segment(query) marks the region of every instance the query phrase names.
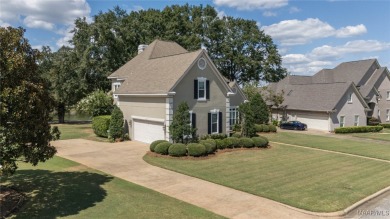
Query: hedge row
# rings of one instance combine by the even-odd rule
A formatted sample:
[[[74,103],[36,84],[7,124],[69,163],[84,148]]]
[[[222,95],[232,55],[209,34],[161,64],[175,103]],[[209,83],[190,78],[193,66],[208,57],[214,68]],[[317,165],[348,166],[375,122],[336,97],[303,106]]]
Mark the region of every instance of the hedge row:
[[[356,133],[373,132],[378,132],[382,130],[383,128],[383,126],[356,126],[352,127],[349,127],[335,128],[335,133],[339,134],[350,133]]]
[[[382,123],[378,125],[381,126],[385,128],[390,128],[390,123],[386,124],[385,124]]]
[[[271,124],[268,125],[264,124],[255,124],[255,128],[256,132],[276,132],[277,130],[275,125]]]
[[[168,155],[177,157],[186,156],[192,156],[197,157],[215,153],[217,149],[222,150],[228,148],[238,148],[245,147],[243,148],[264,147],[268,147],[268,139],[262,136],[249,138],[243,137],[242,138],[230,137],[222,139],[207,139],[199,141],[199,143],[191,143],[187,145],[179,143],[173,144],[168,142],[164,140],[159,140],[155,141],[150,144],[150,151],[160,154],[164,155]]]

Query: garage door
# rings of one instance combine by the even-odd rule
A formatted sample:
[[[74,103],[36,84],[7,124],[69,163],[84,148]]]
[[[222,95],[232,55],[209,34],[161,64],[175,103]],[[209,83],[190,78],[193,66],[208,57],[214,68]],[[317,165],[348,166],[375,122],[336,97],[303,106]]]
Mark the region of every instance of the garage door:
[[[133,129],[134,127],[134,140],[143,142],[148,143],[150,143],[156,140],[164,140],[165,138],[163,126],[163,122],[150,121],[146,120],[140,120],[136,119],[138,120],[134,120]]]
[[[314,114],[306,113],[308,114],[301,113],[299,114],[297,114],[297,120],[303,123],[307,124],[308,129],[314,129],[328,131],[329,127],[328,126],[329,122],[328,119],[328,115]]]

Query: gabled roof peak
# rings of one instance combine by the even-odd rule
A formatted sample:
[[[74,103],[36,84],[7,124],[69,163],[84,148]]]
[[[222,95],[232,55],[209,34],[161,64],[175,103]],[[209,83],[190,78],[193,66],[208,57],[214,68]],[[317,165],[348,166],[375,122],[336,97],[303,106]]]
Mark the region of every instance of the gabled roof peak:
[[[175,42],[169,41],[164,41],[157,39],[156,39],[140,54],[143,58],[150,59],[152,59],[164,57],[186,53],[188,53],[188,51]]]

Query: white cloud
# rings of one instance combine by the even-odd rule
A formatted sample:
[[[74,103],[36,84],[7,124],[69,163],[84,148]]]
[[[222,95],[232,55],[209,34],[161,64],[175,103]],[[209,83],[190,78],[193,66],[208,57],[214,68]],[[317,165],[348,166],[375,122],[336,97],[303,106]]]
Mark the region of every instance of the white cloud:
[[[315,48],[310,52],[306,54],[287,54],[282,57],[283,62],[283,66],[287,68],[290,73],[297,75],[311,75],[315,73],[324,68],[328,68],[338,63],[341,59],[350,55],[357,54],[361,54],[373,52],[377,52],[385,50],[390,50],[390,42],[382,42],[375,40],[357,40],[353,41],[350,41],[342,45],[337,46],[333,46],[325,45]],[[367,55],[371,58],[374,57],[378,58],[378,56]],[[368,59],[366,58],[359,58],[362,59]]]
[[[336,36],[341,38],[346,37],[348,37],[363,34],[367,32],[367,31],[366,27],[362,24],[360,24],[356,26],[348,26],[341,28],[336,32]]]
[[[297,7],[294,6],[290,8],[289,11],[290,14],[295,13],[297,13],[301,11],[302,10]]]
[[[266,11],[261,14],[266,17],[271,17],[276,16],[278,15],[274,12],[270,11]]]
[[[66,40],[71,39],[72,34],[68,33],[70,31],[62,31],[65,30],[69,30],[73,28],[75,19],[81,17],[87,17],[87,20],[90,20],[90,15],[91,9],[86,0],[11,0],[13,1],[5,0],[0,0],[0,25],[4,24],[15,24],[22,22],[26,27],[49,30],[61,35],[62,38],[57,42],[57,45],[66,45]]]
[[[222,19],[222,18],[227,16],[227,15],[223,10],[221,11],[217,9],[216,8],[218,18]]]
[[[264,9],[279,8],[288,5],[288,0],[213,0],[213,3],[218,6],[226,6],[239,9],[240,10],[247,10],[260,9]]]
[[[305,20],[285,20],[278,23],[263,27],[265,33],[273,37],[274,39],[279,40],[282,45],[297,45],[309,43],[313,40],[332,36],[341,37],[348,37],[357,35],[365,33],[367,31],[364,25],[360,24],[356,26],[349,26],[336,29],[327,23],[322,21],[317,18],[309,18]]]
[[[139,5],[134,5],[131,10],[134,11],[140,11],[145,9],[141,6]]]
[[[346,54],[357,53],[363,53],[379,51],[386,50],[390,49],[390,42],[382,42],[375,40],[357,40],[353,41],[350,41],[340,46],[333,46],[325,45],[320,47],[314,48],[310,54],[310,56],[317,58],[326,59],[335,58],[340,57]]]
[[[3,22],[0,18],[0,27],[6,27],[11,26],[9,23]]]
[[[59,48],[63,46],[72,46],[69,42],[73,37],[73,33],[70,32],[74,29],[74,25],[70,25],[65,29],[63,29],[57,32],[61,35],[64,35],[59,39],[57,40],[56,44],[58,47]]]

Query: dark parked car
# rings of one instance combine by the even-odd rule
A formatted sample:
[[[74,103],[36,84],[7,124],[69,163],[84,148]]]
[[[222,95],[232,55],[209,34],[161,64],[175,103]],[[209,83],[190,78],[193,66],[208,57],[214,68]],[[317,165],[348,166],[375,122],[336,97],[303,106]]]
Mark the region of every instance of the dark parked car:
[[[280,124],[280,128],[283,129],[300,130],[305,130],[307,129],[307,125],[298,121],[291,121],[287,122]]]

